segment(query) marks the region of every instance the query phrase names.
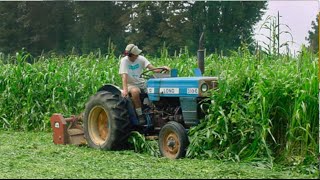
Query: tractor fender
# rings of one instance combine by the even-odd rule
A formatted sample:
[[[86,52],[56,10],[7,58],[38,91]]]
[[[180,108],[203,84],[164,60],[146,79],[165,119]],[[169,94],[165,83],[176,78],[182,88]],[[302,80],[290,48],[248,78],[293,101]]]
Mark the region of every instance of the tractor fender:
[[[121,96],[121,94],[122,90],[117,86],[112,84],[106,84],[97,90],[99,91],[97,92],[102,91],[107,91],[113,93],[111,94],[116,94]]]

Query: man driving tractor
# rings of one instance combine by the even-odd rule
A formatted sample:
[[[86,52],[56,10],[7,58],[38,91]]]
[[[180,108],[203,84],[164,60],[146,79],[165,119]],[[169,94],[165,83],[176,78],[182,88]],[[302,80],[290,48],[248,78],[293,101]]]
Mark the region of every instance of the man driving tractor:
[[[141,106],[140,95],[141,92],[146,92],[146,88],[145,79],[140,77],[144,69],[147,68],[157,73],[161,72],[163,70],[154,67],[144,56],[140,55],[142,51],[136,45],[132,44],[128,44],[125,50],[125,56],[120,60],[120,64],[119,73],[122,78],[122,96],[125,97],[131,96],[135,110],[138,116],[139,120],[139,124],[142,125],[146,123],[146,121],[143,115]],[[170,72],[170,68],[166,66],[161,67]]]

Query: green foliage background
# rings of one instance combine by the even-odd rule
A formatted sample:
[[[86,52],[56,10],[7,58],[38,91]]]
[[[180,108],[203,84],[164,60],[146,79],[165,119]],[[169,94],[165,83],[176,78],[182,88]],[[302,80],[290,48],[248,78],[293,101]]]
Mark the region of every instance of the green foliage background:
[[[259,56],[250,54],[248,48],[244,47],[229,57],[224,57],[217,54],[211,54],[206,57],[205,62],[206,67],[204,76],[219,76],[219,89],[212,93],[210,107],[205,118],[198,126],[191,128],[189,132],[191,144],[188,149],[187,156],[193,158],[209,158],[226,159],[234,161],[254,161],[258,159],[265,159],[272,165],[274,161],[292,164],[308,164],[315,167],[318,145],[317,141],[319,129],[318,88],[317,74],[318,62],[316,56],[304,49],[299,56],[295,58],[288,56]],[[33,58],[34,64],[26,63],[31,58],[30,54],[17,53],[15,57],[2,57],[0,68],[0,127],[5,130],[38,131],[51,131],[49,118],[54,113],[61,113],[67,116],[80,114],[84,109],[84,105],[88,99],[92,95],[104,84],[111,83],[120,86],[120,77],[118,73],[119,57],[109,54],[102,54],[98,51],[84,56],[56,56]],[[193,68],[197,67],[196,57],[190,55],[186,48],[178,55],[173,57],[167,56],[165,47],[160,58],[147,57],[155,66],[166,65],[172,68],[177,68],[180,76],[193,76]],[[141,144],[135,144],[135,152],[150,152],[157,156],[154,145],[150,144],[138,135],[133,134],[131,142],[142,140]]]

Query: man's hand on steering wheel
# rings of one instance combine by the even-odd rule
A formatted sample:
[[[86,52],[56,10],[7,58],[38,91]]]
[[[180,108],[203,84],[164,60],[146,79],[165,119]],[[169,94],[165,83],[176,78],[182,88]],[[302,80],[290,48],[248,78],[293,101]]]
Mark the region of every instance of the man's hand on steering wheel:
[[[153,71],[151,72],[162,73],[166,73],[171,70],[169,67],[165,66],[162,67],[154,68],[146,71],[141,74],[140,77],[143,78],[148,79],[152,77],[152,75],[149,75],[149,72]]]
[[[163,69],[159,72],[162,73],[162,71],[167,72],[171,70],[168,66],[164,66],[162,67]]]
[[[150,70],[157,73],[166,73],[171,70],[170,69],[170,68],[166,66],[162,66],[164,67],[160,67],[156,68]]]

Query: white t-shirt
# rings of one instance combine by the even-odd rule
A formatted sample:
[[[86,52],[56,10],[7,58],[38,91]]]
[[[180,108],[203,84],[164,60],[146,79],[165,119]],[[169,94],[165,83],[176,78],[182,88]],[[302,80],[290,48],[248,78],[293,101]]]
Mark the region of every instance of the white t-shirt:
[[[120,61],[120,65],[119,72],[120,75],[126,73],[124,74],[128,74],[128,85],[135,85],[141,87],[142,84],[143,86],[145,81],[142,77],[141,79],[140,76],[142,73],[144,68],[145,68],[151,63],[143,56],[139,55],[135,61],[133,62],[129,60],[128,56],[123,57]]]

